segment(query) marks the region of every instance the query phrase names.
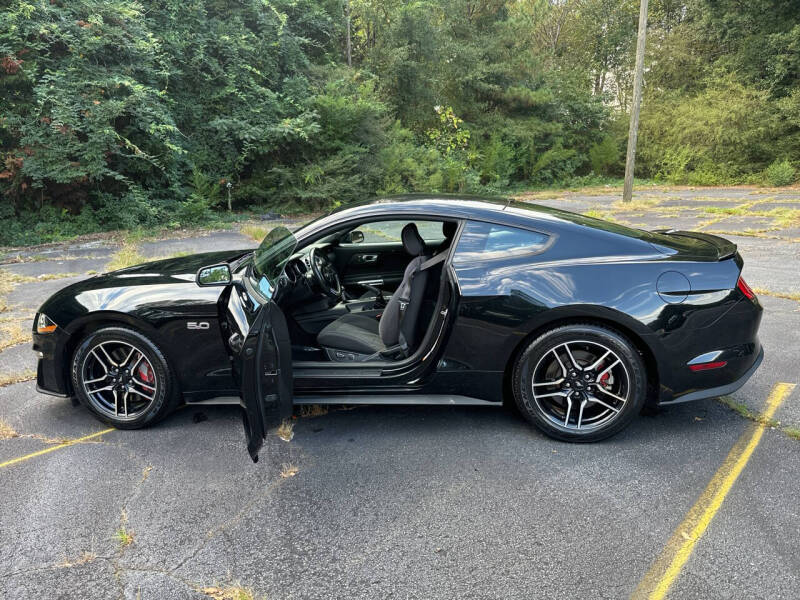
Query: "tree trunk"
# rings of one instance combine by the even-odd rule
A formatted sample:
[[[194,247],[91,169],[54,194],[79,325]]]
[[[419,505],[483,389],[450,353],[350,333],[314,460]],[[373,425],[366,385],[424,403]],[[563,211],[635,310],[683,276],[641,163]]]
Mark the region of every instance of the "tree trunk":
[[[626,163],[623,196],[623,202],[630,202],[632,198],[634,170],[640,107],[641,103],[646,31],[647,23],[648,0],[641,0],[638,30],[635,71],[634,75],[633,94],[626,159]]]
[[[345,4],[346,22],[346,58],[348,67],[352,67],[352,60],[351,53],[352,55],[351,32],[351,23],[350,4],[349,0],[346,0]]]

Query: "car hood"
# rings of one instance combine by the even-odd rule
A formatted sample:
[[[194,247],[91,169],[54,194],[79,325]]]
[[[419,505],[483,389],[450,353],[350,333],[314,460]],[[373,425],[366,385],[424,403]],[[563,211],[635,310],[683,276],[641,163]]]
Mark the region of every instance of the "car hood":
[[[99,276],[94,279],[116,279],[127,280],[140,277],[149,279],[155,277],[166,279],[175,278],[186,281],[187,276],[191,276],[191,281],[193,281],[198,270],[204,266],[222,263],[231,263],[248,254],[252,253],[252,250],[233,250],[201,253],[175,257],[144,263],[110,272]]]
[[[195,281],[196,272],[203,266],[226,262],[230,264],[250,254],[251,250],[202,253],[158,260],[91,277],[63,288],[48,299],[39,309],[62,327],[89,313],[101,311],[135,314],[148,321],[157,313],[188,311],[211,312],[223,287],[219,286],[205,287],[198,286]]]

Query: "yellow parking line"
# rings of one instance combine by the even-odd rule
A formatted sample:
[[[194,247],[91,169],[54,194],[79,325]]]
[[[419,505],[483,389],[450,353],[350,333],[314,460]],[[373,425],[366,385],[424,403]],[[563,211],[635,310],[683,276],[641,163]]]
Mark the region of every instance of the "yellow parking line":
[[[110,428],[75,439],[29,454],[0,463],[0,468],[7,467],[17,463],[61,449],[98,437],[115,430],[114,428]]]
[[[730,451],[727,457],[695,504],[689,511],[683,521],[676,529],[662,552],[632,595],[633,600],[662,600],[688,560],[695,546],[708,527],[760,441],[765,429],[764,424],[754,424],[745,431]],[[780,405],[796,386],[788,383],[778,383],[772,389],[767,400],[764,415],[764,422],[772,417]]]

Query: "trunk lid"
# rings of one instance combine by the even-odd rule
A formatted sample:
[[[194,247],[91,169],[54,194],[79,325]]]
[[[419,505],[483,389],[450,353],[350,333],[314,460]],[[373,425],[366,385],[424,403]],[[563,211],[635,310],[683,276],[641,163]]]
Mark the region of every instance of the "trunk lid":
[[[733,242],[718,236],[704,233],[669,229],[653,230],[652,237],[648,241],[660,252],[681,258],[705,261],[720,261],[734,256],[737,248]]]

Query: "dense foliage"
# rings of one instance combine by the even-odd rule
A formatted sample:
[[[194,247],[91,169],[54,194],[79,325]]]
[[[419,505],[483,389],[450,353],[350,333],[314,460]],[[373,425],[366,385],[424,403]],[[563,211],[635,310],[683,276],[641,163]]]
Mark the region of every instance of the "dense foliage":
[[[0,0],[0,219],[0,243],[25,243],[92,230],[199,223],[228,206],[310,211],[371,194],[410,191],[497,192],[520,186],[543,186],[622,175],[638,11],[637,0],[164,0]],[[792,0],[651,0],[647,68],[637,175],[679,183],[702,184],[752,182],[784,185],[794,181],[800,146],[800,7]]]

